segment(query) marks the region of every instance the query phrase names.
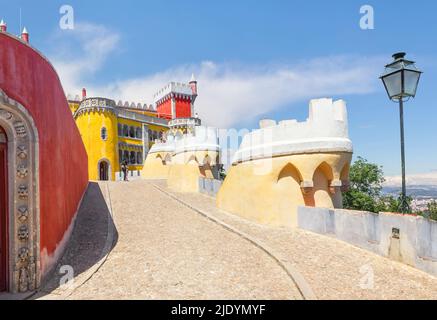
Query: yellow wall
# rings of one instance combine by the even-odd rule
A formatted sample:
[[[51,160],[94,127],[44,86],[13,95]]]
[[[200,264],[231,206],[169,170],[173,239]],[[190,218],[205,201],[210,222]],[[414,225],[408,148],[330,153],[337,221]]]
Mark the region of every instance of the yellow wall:
[[[135,120],[119,118],[108,110],[102,111],[93,111],[80,114],[76,118],[76,123],[81,134],[86,149],[88,154],[89,176],[91,180],[99,180],[98,164],[100,160],[105,159],[109,162],[110,168],[109,180],[116,180],[115,174],[121,171],[119,155],[119,142],[140,147],[143,147],[144,136],[140,139],[118,136],[118,124],[125,125],[131,127],[140,128],[144,135],[142,122]],[[146,124],[147,128],[153,131],[165,133],[169,127],[152,124]],[[145,158],[142,164],[129,165],[129,171],[139,171],[143,170]],[[69,101],[69,106],[73,115],[79,107],[79,103]],[[138,110],[129,110],[142,114],[157,117],[156,113]],[[106,127],[107,131],[107,140],[103,141],[101,137],[101,131],[102,127]],[[137,148],[128,146],[127,148],[122,148],[121,150],[140,152]],[[148,146],[149,150],[153,146],[154,141],[148,141]]]
[[[194,193],[199,191],[199,182],[198,182],[200,174],[199,166],[195,163],[188,164],[173,164],[170,166],[169,175],[167,182],[168,187],[173,190],[179,192],[189,192]]]
[[[149,153],[147,157],[146,161],[141,173],[141,177],[145,179],[167,179],[169,174],[170,164],[166,163],[165,164],[165,160],[167,155],[166,153]]]
[[[80,105],[80,103],[78,102],[69,101],[68,103],[71,111],[73,115],[76,112]]]
[[[142,146],[143,146],[143,138],[139,139],[133,138],[128,137],[118,136],[118,124],[117,126],[117,132],[118,140],[119,142],[123,142],[131,145]],[[141,128],[139,129],[143,130],[142,126],[142,122],[137,121],[129,119],[119,118],[118,119],[118,123],[122,125],[127,125],[130,127]],[[128,167],[130,171],[141,171],[143,167],[143,165],[142,165],[136,164],[138,165],[129,165]],[[120,160],[117,152],[116,172],[120,172],[121,171],[120,164]],[[139,151],[133,148],[128,147],[128,148],[122,150],[132,151],[139,152]],[[118,151],[118,147],[117,145],[117,149]]]
[[[113,113],[92,111],[82,114],[77,117],[76,122],[80,132],[88,155],[89,175],[89,180],[99,180],[98,164],[100,160],[105,159],[109,162],[109,178],[114,181],[115,177],[115,171],[118,166],[118,162],[117,145],[118,141],[117,126],[117,118]],[[107,137],[106,141],[102,140],[101,134],[101,130],[104,126],[107,130]]]
[[[167,180],[168,187],[179,192],[190,192],[192,193],[199,192],[199,177],[209,178],[213,178],[212,167],[217,165],[218,152],[210,151],[196,151],[194,152],[183,152],[173,156]]]
[[[256,222],[276,226],[296,227],[297,223],[297,207],[301,205],[332,208],[336,207],[340,208],[342,203],[342,197],[340,188],[329,188],[332,182],[337,183],[343,179],[343,185],[347,184],[348,170],[352,155],[348,153],[330,153],[326,154],[312,154],[292,155],[245,162],[231,167],[225,180],[217,196],[217,204],[219,208]],[[302,183],[313,184],[313,188],[301,189]]]

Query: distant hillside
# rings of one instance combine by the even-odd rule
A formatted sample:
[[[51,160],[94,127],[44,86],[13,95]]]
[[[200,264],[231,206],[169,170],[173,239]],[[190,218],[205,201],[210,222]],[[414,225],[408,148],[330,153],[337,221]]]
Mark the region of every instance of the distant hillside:
[[[437,185],[435,186],[423,185],[416,185],[412,186],[408,186],[407,189],[407,193],[414,198],[419,199],[425,199],[430,198],[437,199]],[[401,192],[401,188],[400,187],[392,186],[386,186],[382,189],[384,194],[393,195],[397,195]]]
[[[407,179],[407,193],[411,196],[418,199],[423,198],[432,198],[437,199],[437,172],[431,172],[422,174],[408,175],[406,181]],[[383,193],[388,194],[394,195],[398,195],[401,191],[401,176],[395,176],[393,177],[386,177],[386,181],[384,184]]]
[[[427,186],[436,187],[437,185],[437,171],[421,174],[408,175],[406,178],[407,182],[407,185],[412,186]],[[391,176],[387,177],[386,176],[386,181],[384,185],[384,186],[389,187],[393,187],[400,186],[401,184],[401,177],[399,176],[395,176],[389,177]]]

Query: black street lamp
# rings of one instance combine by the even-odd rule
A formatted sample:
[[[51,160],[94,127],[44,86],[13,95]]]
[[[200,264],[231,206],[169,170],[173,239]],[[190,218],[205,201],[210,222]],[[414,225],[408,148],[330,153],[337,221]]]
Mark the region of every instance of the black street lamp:
[[[392,101],[399,102],[400,116],[401,149],[402,177],[402,191],[400,209],[403,213],[409,213],[409,208],[406,193],[405,166],[405,153],[404,134],[403,103],[413,97],[415,97],[420,77],[422,73],[415,65],[414,61],[405,60],[405,53],[401,52],[393,55],[394,61],[387,65],[386,65],[384,74],[380,78],[383,82],[388,95]]]

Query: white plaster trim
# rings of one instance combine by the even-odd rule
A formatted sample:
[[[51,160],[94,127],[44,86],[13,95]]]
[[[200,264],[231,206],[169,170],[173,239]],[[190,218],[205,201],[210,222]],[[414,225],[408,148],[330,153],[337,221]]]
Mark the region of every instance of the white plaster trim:
[[[303,139],[291,141],[284,141],[260,145],[252,147],[240,149],[235,153],[232,163],[234,164],[247,161],[270,158],[274,157],[290,155],[320,153],[340,152],[353,153],[353,146],[351,140],[344,138],[316,138],[314,139]]]
[[[170,82],[170,83],[165,86],[165,87],[161,89],[155,94],[154,95],[154,102],[157,104],[163,100],[168,98],[170,94],[177,94],[187,98],[191,98],[192,94],[192,90],[190,85],[184,83]]]
[[[303,122],[299,122],[296,120],[283,120],[278,124],[273,120],[264,119],[260,121],[260,129],[254,131],[245,135],[239,149],[235,154],[233,160],[233,164],[241,162],[287,155],[321,153],[338,152],[353,153],[353,146],[348,134],[348,124],[346,104],[343,100],[334,101],[328,98],[310,100],[309,106],[309,116],[307,120]]]

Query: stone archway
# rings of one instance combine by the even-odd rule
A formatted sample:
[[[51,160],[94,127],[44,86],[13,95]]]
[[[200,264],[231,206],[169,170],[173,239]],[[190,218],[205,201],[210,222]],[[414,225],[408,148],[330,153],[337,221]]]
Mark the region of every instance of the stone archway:
[[[32,118],[25,108],[15,101],[7,97],[5,93],[0,90],[0,126],[4,129],[7,139],[7,175],[8,205],[7,209],[8,227],[8,254],[7,273],[8,291],[15,293],[32,291],[40,286],[40,246],[39,207],[38,138],[37,130]]]
[[[107,181],[111,180],[111,167],[110,162],[107,158],[99,160],[98,165],[98,177],[99,181]]]

